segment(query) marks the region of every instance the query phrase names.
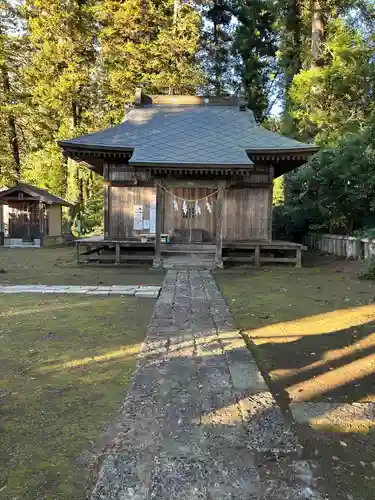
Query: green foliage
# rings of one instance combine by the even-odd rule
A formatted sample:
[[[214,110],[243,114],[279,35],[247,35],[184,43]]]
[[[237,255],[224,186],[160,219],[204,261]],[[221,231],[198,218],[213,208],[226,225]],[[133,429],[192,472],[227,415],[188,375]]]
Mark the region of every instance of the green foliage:
[[[95,42],[96,30],[91,11],[93,0],[84,1],[54,0],[43,1],[39,0],[25,0],[24,11],[30,40],[34,49],[31,62],[25,70],[25,76],[30,89],[32,104],[43,112],[37,112],[35,118],[48,114],[52,119],[48,124],[43,120],[40,125],[43,130],[46,126],[45,132],[56,137],[67,129],[70,130],[83,124],[89,124],[89,113],[95,93],[92,77],[96,60]]]
[[[175,4],[173,0],[163,0],[159,2],[134,0],[104,0],[97,3],[94,9],[96,18],[100,24],[98,39],[101,49],[101,67],[103,83],[103,96],[108,105],[111,118],[117,121],[123,117],[125,106],[132,102],[136,85],[142,83],[148,90],[160,92],[161,88],[171,89],[175,92],[187,93],[203,82],[203,77],[196,59],[200,37],[200,20],[196,11],[187,3],[180,3],[178,10],[174,12]]]
[[[280,176],[274,180],[273,187],[273,205],[275,206],[282,205],[284,201],[284,176]]]
[[[60,168],[66,161],[62,156],[61,148],[59,148],[56,142],[47,142],[42,149],[35,150],[27,154],[23,160],[22,177],[25,182],[36,185],[53,193],[59,196],[66,197],[66,169]]]
[[[29,51],[29,46],[27,38],[21,30],[21,22],[14,2],[0,0],[0,184],[14,182],[19,179],[21,155],[25,148],[26,132],[23,128],[25,122],[23,115],[24,111],[21,100],[23,91],[22,71],[28,61]]]
[[[322,216],[323,220],[328,222],[328,229],[332,232],[340,229],[344,232],[350,233],[354,230],[370,224],[374,221],[375,197],[375,137],[373,128],[368,128],[364,132],[349,137],[341,141],[336,148],[325,149],[315,157],[308,168],[304,169],[299,180],[301,184],[300,198],[304,205],[317,207]]]
[[[301,204],[300,206],[286,205],[281,204],[273,207],[273,238],[280,240],[284,240],[300,242],[305,234],[309,231],[314,224],[317,224],[321,221],[319,213],[315,207],[304,208]]]
[[[368,227],[354,231],[353,235],[359,237],[363,239],[371,239],[371,240],[375,239],[375,227]]]
[[[233,49],[237,64],[236,68],[245,88],[249,107],[253,110],[255,116],[259,121],[266,117],[269,110],[269,100],[271,91],[275,91],[274,86],[276,69],[275,65],[276,45],[276,34],[274,30],[275,17],[266,0],[236,0],[234,3],[236,16],[240,21],[236,29],[234,38]]]
[[[367,269],[363,272],[359,274],[359,277],[362,279],[371,280],[375,280],[375,256],[373,256],[369,258],[367,262]]]
[[[83,232],[90,232],[102,223],[102,181],[86,168],[63,157],[55,141],[80,135],[112,124],[123,118],[124,106],[132,101],[136,84],[143,82],[150,91],[160,90],[160,86],[179,92],[191,92],[191,86],[203,83],[203,74],[196,58],[200,39],[200,18],[191,4],[181,3],[176,11],[174,1],[131,0],[124,2],[117,0],[25,0],[20,7],[14,7],[15,2],[0,1],[0,184],[12,184],[20,174],[23,180],[47,189],[77,205],[73,213],[80,213]],[[18,144],[21,157],[20,173],[13,157],[14,136]],[[4,75],[9,79],[10,89],[4,88]]]
[[[373,127],[369,127],[362,132],[345,137],[336,147],[324,149],[313,158],[310,163],[295,173],[291,179],[291,184],[281,212],[284,217],[280,217],[276,212],[276,223],[277,230],[286,233],[296,234],[294,227],[290,231],[290,220],[296,221],[301,235],[309,230],[334,233],[353,234],[367,227],[375,227],[375,132]]]
[[[290,94],[293,102],[292,116],[298,124],[299,133],[306,138],[313,138],[321,144],[335,144],[345,134],[349,132],[356,132],[368,119],[373,111],[373,94],[375,90],[375,66],[373,58],[373,44],[365,43],[364,35],[352,28],[342,19],[336,19],[327,23],[327,35],[322,56],[326,61],[325,65],[301,71],[294,79]]]
[[[92,234],[103,234],[104,228],[103,209],[104,205],[103,192],[101,191],[96,193],[88,200],[83,211],[80,216],[81,226],[81,232],[83,235]]]
[[[231,1],[219,0],[209,0],[196,3],[201,3],[202,15],[201,40],[200,49],[198,53],[200,60],[206,76],[206,81],[204,87],[206,93],[219,96],[232,92],[235,85],[235,75],[233,70],[232,47],[234,27],[231,23],[233,14],[233,7]]]

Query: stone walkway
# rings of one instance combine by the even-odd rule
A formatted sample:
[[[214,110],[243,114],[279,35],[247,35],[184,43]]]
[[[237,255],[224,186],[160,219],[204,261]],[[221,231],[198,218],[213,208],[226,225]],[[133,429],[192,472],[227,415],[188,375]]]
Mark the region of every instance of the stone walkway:
[[[23,293],[63,294],[103,295],[129,295],[147,298],[158,298],[161,288],[160,286],[126,286],[121,285],[99,286],[78,286],[42,285],[9,285],[7,286],[0,286],[0,293],[10,294]]]
[[[91,500],[168,500],[304,500],[325,498],[316,491],[310,465],[301,458],[301,448],[293,431],[285,425],[283,418],[259,371],[255,362],[236,330],[225,302],[208,271],[169,271],[155,309],[133,379],[122,409],[121,419],[112,433],[115,437],[101,464]]]

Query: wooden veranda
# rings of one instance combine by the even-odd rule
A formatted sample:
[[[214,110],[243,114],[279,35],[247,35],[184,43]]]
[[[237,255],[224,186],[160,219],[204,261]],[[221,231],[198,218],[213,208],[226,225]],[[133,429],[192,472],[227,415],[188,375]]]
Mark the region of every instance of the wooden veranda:
[[[76,260],[78,264],[85,262],[93,262],[108,263],[117,265],[138,262],[145,262],[154,263],[156,252],[155,240],[143,241],[117,240],[108,240],[101,236],[94,236],[75,240],[76,250]],[[307,248],[301,244],[290,242],[274,240],[270,242],[266,241],[248,241],[236,242],[223,240],[222,245],[222,261],[230,263],[253,264],[258,267],[265,263],[288,263],[293,264],[297,267],[301,267],[302,251]],[[191,254],[211,256],[214,263],[217,250],[215,245],[209,244],[187,244],[160,243],[160,255],[161,267],[169,255],[178,255]]]

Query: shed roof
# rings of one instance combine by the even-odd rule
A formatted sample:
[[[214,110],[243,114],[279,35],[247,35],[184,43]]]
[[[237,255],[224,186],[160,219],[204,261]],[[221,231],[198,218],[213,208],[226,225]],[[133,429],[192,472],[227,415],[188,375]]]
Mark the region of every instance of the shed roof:
[[[257,124],[251,111],[247,109],[243,110],[233,105],[207,105],[203,100],[203,105],[179,104],[156,104],[133,108],[120,125],[73,139],[59,142],[68,155],[73,151],[101,151],[111,153],[128,152],[130,157],[129,164],[133,166],[179,166],[184,167],[195,166],[236,167],[249,168],[253,163],[251,156],[256,152],[281,154],[296,153],[306,157],[318,149],[313,145],[302,143],[265,129]]]
[[[46,190],[37,187],[32,185],[23,183],[20,183],[10,188],[0,189],[0,199],[5,199],[9,196],[16,192],[21,191],[36,199],[44,202],[48,204],[56,204],[65,206],[69,207],[73,205],[72,204],[61,198],[50,193]]]

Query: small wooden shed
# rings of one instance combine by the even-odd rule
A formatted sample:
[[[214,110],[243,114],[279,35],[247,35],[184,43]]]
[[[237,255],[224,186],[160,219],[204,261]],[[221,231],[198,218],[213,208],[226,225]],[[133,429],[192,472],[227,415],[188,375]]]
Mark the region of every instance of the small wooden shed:
[[[11,247],[42,247],[48,245],[59,244],[63,242],[62,229],[62,207],[70,207],[71,204],[59,197],[54,195],[43,189],[28,184],[20,183],[13,187],[0,190],[0,245]]]

